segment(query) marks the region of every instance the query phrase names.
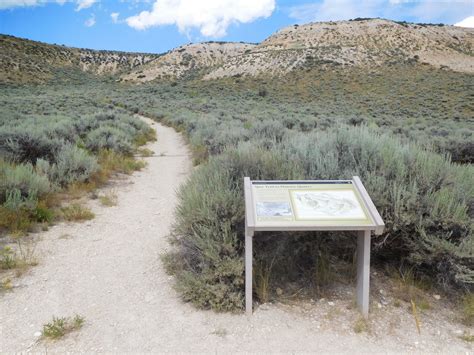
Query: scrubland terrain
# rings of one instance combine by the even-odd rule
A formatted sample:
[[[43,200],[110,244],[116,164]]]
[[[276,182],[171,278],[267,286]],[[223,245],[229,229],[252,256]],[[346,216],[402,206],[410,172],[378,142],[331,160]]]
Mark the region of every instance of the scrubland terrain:
[[[211,43],[185,46],[155,58],[137,68],[105,73],[98,69],[86,71],[80,62],[69,61],[66,66],[49,63],[45,74],[28,75],[30,66],[19,66],[13,71],[5,54],[0,95],[0,151],[1,157],[0,226],[3,230],[1,264],[8,275],[1,279],[10,300],[16,295],[12,270],[28,263],[21,253],[22,234],[47,228],[58,220],[81,219],[85,208],[71,203],[77,195],[97,196],[96,188],[104,185],[116,172],[131,172],[144,166],[134,157],[152,154],[138,147],[155,137],[149,127],[132,115],[139,113],[178,130],[187,140],[195,166],[178,191],[174,223],[161,237],[169,234],[170,247],[160,247],[161,261],[158,273],[163,280],[163,267],[171,275],[168,283],[176,288],[175,296],[202,309],[239,313],[243,308],[243,176],[259,179],[339,179],[359,174],[386,224],[386,232],[372,242],[373,290],[370,321],[360,320],[352,308],[355,240],[353,235],[333,233],[261,233],[255,237],[255,295],[259,304],[272,303],[259,309],[258,314],[271,320],[311,322],[310,318],[293,317],[289,303],[298,307],[315,307],[315,319],[328,312],[328,331],[337,331],[340,324],[350,323],[348,346],[359,342],[354,334],[364,333],[382,349],[397,351],[397,339],[388,337],[389,349],[374,340],[376,325],[397,314],[403,326],[386,329],[400,337],[406,351],[417,341],[417,326],[431,334],[420,350],[442,351],[444,344],[455,344],[457,350],[470,349],[474,316],[474,240],[472,232],[474,211],[473,129],[473,30],[444,26],[398,23],[382,20],[361,20],[348,22],[311,24],[283,29],[260,44]],[[34,46],[34,42],[1,37],[10,47]],[[35,55],[17,49],[15,60],[37,63]],[[219,337],[225,338],[233,319],[230,315],[222,329],[214,330]],[[59,49],[38,43],[42,50]],[[190,317],[202,317],[193,310]],[[287,351],[305,350],[295,346]]]

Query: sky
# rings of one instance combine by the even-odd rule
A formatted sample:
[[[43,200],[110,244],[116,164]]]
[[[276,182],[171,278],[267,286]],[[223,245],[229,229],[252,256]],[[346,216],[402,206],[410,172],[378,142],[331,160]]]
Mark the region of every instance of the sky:
[[[315,21],[329,21],[346,20],[358,17],[379,17],[401,21],[429,23],[441,23],[474,28],[474,0],[319,0],[315,1],[303,0],[258,0],[0,0],[0,33],[7,34],[39,41],[83,48],[117,50],[136,52],[161,53],[187,43],[215,40],[228,41],[260,42],[282,27]]]

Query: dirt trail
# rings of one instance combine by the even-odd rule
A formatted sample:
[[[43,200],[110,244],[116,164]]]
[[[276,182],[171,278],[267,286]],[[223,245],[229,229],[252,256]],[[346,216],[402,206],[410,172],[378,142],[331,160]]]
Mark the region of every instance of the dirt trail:
[[[429,352],[465,352],[468,347],[435,333],[418,338],[409,315],[400,317],[400,328],[392,334],[381,337],[373,334],[355,334],[352,330],[353,322],[334,321],[331,315],[337,307],[343,310],[348,306],[319,301],[320,307],[314,304],[295,307],[279,305],[261,306],[250,320],[243,314],[219,314],[209,311],[200,311],[187,304],[183,304],[172,287],[173,281],[165,272],[159,257],[168,247],[166,237],[169,232],[176,203],[175,191],[191,170],[190,158],[183,139],[172,129],[143,118],[157,129],[158,141],[147,146],[156,153],[147,159],[148,167],[123,181],[116,182],[115,190],[118,197],[118,205],[114,207],[103,207],[96,201],[90,201],[90,207],[97,216],[92,221],[80,224],[60,224],[41,234],[38,249],[39,264],[17,281],[13,291],[0,296],[0,353],[25,351],[44,352],[225,352],[282,352],[313,351],[339,353],[416,351]],[[34,334],[55,316],[72,316],[77,313],[85,317],[86,323],[82,329],[54,342],[36,339]],[[350,311],[353,318],[356,311]]]

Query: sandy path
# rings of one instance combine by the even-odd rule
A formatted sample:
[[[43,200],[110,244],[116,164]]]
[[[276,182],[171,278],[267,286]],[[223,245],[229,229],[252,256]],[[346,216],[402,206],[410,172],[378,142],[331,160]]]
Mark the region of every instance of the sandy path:
[[[446,341],[435,334],[428,334],[424,340],[395,332],[381,340],[378,336],[352,333],[352,323],[331,326],[331,313],[334,306],[309,307],[310,312],[302,312],[283,305],[260,307],[251,319],[242,314],[235,315],[201,311],[181,302],[172,287],[173,280],[164,271],[158,256],[167,249],[166,236],[169,232],[176,200],[175,190],[185,179],[191,168],[190,160],[182,137],[170,128],[154,124],[158,134],[158,141],[148,146],[156,155],[147,159],[148,168],[117,184],[118,205],[114,207],[101,207],[96,200],[89,202],[97,218],[82,224],[59,224],[41,235],[38,250],[40,264],[17,281],[18,287],[0,297],[0,352],[34,351],[38,352],[225,352],[281,352],[310,351],[346,353],[357,351],[371,352],[420,351],[466,351],[464,346]],[[54,316],[71,316],[77,313],[85,317],[86,323],[80,331],[72,333],[58,341],[37,341],[33,335]],[[414,334],[410,316],[401,319],[408,322],[409,334]]]

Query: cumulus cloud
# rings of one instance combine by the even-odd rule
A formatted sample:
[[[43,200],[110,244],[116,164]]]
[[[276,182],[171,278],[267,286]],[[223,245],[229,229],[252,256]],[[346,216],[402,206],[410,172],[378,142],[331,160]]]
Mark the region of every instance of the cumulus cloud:
[[[210,37],[221,37],[226,35],[227,29],[232,23],[248,23],[262,17],[265,18],[270,16],[273,12],[275,8],[275,0],[202,0],[198,1],[194,0],[155,0],[151,11],[144,11],[139,14],[126,19],[127,24],[131,27],[140,30],[156,26],[169,25],[176,25],[181,33],[187,33],[191,28],[197,28],[203,36]]]
[[[110,16],[112,20],[113,23],[118,23],[119,12],[118,14],[118,12],[114,12],[110,14]]]
[[[95,15],[93,14],[92,16],[85,21],[84,25],[87,27],[91,27],[95,25],[96,23]]]
[[[76,11],[81,11],[79,10],[85,9],[90,7],[95,3],[99,1],[97,0],[77,0],[77,4]]]
[[[474,28],[474,16],[469,16],[463,20],[454,24],[454,26],[465,27],[470,28]]]
[[[435,22],[452,23],[467,13],[472,13],[472,0],[367,0],[322,0],[322,1],[304,4],[290,7],[289,12],[289,16],[301,22],[346,20],[358,17],[379,17],[397,20],[407,19],[414,22]]]

